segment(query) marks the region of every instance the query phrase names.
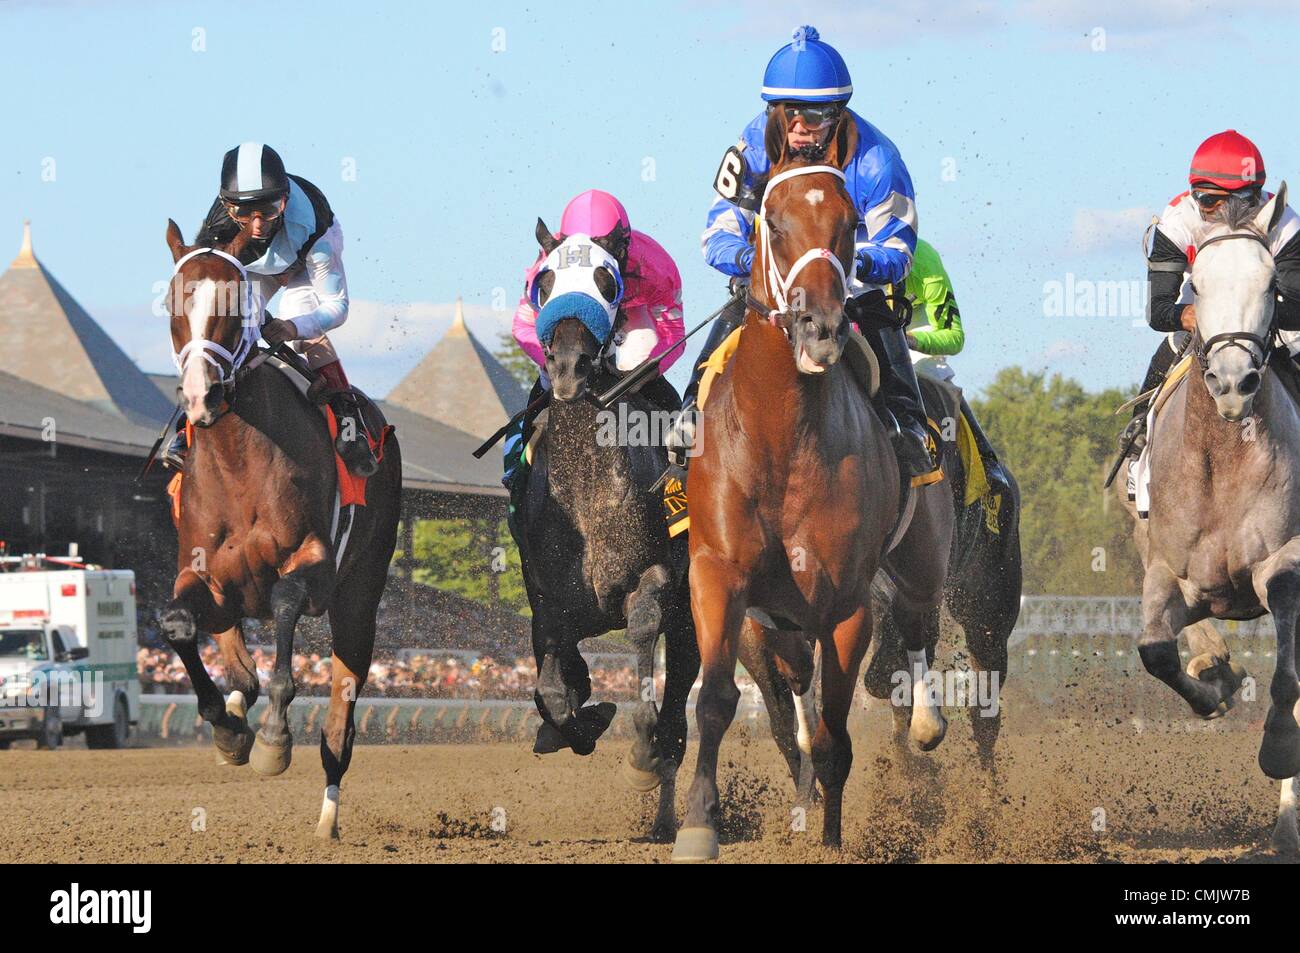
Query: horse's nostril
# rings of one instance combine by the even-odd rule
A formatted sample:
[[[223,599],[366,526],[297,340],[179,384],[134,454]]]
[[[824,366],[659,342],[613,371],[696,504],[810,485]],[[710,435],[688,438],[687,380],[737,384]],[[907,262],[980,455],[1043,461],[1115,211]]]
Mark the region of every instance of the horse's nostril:
[[[1243,376],[1237,387],[1239,393],[1245,396],[1253,395],[1259,388],[1261,381],[1261,376],[1257,371],[1252,371]]]
[[[1204,379],[1207,386],[1211,393],[1216,396],[1222,395],[1223,390],[1216,375],[1211,371],[1207,370],[1204,375]]]
[[[214,383],[208,390],[204,397],[204,401],[205,407],[209,410],[214,410],[218,407],[222,400],[223,393],[221,385]]]

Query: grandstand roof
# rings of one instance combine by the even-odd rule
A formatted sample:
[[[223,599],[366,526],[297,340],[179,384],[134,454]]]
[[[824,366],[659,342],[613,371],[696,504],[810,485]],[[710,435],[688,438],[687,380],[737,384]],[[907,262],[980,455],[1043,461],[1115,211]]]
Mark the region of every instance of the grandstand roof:
[[[157,426],[168,418],[172,406],[134,363],[49,272],[33,253],[30,223],[25,223],[22,245],[16,258],[0,279],[0,370],[134,424]]]
[[[462,301],[458,296],[454,321],[442,339],[394,388],[386,398],[387,402],[483,439],[489,437],[513,415],[524,408],[528,393],[466,326]]]

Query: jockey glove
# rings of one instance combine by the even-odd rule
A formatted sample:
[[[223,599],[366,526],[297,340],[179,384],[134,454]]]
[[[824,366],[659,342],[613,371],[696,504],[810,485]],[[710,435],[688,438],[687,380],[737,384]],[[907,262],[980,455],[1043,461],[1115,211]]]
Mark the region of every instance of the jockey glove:
[[[291,320],[271,319],[264,324],[261,331],[262,338],[272,347],[285,342],[297,339],[299,335],[298,330]]]
[[[872,259],[866,249],[859,249],[856,254],[856,275],[859,281],[868,282],[869,278],[874,266]]]

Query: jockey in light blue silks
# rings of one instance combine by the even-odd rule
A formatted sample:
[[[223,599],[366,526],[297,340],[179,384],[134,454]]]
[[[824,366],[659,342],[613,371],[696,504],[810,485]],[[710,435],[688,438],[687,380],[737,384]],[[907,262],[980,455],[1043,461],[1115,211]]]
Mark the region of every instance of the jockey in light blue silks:
[[[317,379],[308,396],[328,402],[338,421],[339,432],[335,447],[351,471],[365,477],[378,470],[378,462],[367,438],[361,408],[327,334],[342,325],[348,318],[349,296],[343,265],[343,233],[325,195],[307,179],[286,172],[282,159],[270,145],[248,141],[226,152],[223,159],[219,192],[195,238],[195,246],[218,247],[228,244],[243,230],[251,236],[239,256],[250,282],[255,311],[265,319],[259,334],[269,346],[287,343],[300,354]],[[178,433],[161,457],[166,464],[178,470],[183,467],[185,447],[184,434]],[[278,318],[267,314],[265,305],[279,293]]]
[[[709,210],[702,242],[706,262],[736,282],[747,282],[755,254],[750,235],[770,167],[764,140],[770,114],[777,109],[787,110],[788,126],[787,148],[791,154],[818,161],[842,113],[848,111],[858,127],[858,148],[844,167],[845,185],[860,214],[856,245],[856,269],[850,280],[851,299],[847,308],[881,360],[883,407],[894,416],[893,443],[906,476],[928,473],[934,466],[926,446],[925,416],[903,329],[894,324],[884,291],[890,285],[902,286],[911,267],[917,232],[917,215],[911,178],[894,144],[870,123],[846,108],[853,88],[844,58],[809,25],[794,30],[794,39],[771,58],[764,75],[761,97],[769,105],[744,127],[738,142],[726,151],[713,185],[717,196]],[[684,397],[688,403],[694,401],[704,361],[743,320],[746,306],[742,295],[731,303],[713,324]],[[676,464],[686,465],[681,446],[693,443],[692,415],[683,412],[680,425],[669,438]],[[876,315],[888,320],[863,320]]]

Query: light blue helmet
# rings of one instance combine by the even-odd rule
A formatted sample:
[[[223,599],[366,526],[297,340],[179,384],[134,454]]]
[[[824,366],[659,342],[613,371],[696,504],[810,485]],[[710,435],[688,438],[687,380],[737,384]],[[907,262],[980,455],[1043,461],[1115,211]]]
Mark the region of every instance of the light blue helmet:
[[[815,27],[804,25],[794,30],[792,42],[783,47],[771,58],[764,73],[762,97],[765,101],[847,102],[853,93],[850,74],[843,58],[833,47],[822,41]]]

